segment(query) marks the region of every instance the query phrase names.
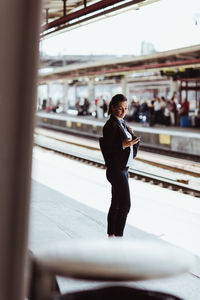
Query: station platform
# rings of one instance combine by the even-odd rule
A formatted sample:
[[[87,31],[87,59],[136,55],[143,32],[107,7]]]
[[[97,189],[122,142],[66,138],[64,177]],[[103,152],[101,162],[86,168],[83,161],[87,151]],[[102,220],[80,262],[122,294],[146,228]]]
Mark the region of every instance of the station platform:
[[[38,160],[38,171],[33,170],[31,210],[29,247],[35,255],[43,247],[64,241],[69,241],[76,238],[84,239],[88,238],[92,239],[101,238],[107,239],[106,230],[106,211],[95,206],[94,202],[100,202],[99,198],[102,191],[102,187],[101,176],[105,177],[104,170],[97,170],[90,166],[84,166],[83,172],[79,166],[78,171],[66,162],[68,169],[67,174],[63,163],[64,157],[60,163],[60,159],[57,155],[54,162],[50,151],[47,155],[45,151],[43,158],[47,159],[42,163]],[[197,300],[200,293],[200,259],[196,254],[197,260],[195,266],[189,273],[164,279],[133,282],[125,282],[123,285],[170,293],[186,300]],[[105,282],[85,281],[62,278],[58,277],[58,282],[62,292],[71,292],[90,289],[98,287],[112,285],[112,282]],[[134,226],[129,222],[126,227],[124,239],[143,239],[147,240],[162,239],[163,236],[158,229],[153,234],[136,226]],[[92,182],[93,190],[88,191],[88,187],[83,191],[80,181],[82,172],[92,178]],[[144,218],[142,224],[148,218],[143,210],[143,218],[137,208],[134,211],[135,218],[138,219]],[[52,174],[53,168],[60,164],[59,175],[55,180],[55,173]],[[97,172],[98,186],[97,186],[92,172]],[[88,202],[84,199],[87,192],[91,194]],[[72,183],[72,173],[76,178],[76,182]],[[92,199],[94,194],[98,194],[97,199]],[[85,172],[86,167],[93,171],[89,172]],[[174,221],[167,216],[171,223]],[[39,159],[36,154],[34,160]],[[176,193],[169,190],[167,193]],[[134,200],[133,207],[137,206]],[[198,254],[198,248],[194,251]],[[185,223],[185,219],[180,221]],[[192,243],[189,239],[187,243]],[[155,220],[152,215],[152,221]],[[77,162],[73,162],[74,166]],[[181,195],[183,198],[187,196]],[[192,200],[192,196],[188,196]],[[195,211],[199,210],[195,207]],[[174,210],[171,214],[175,214]],[[164,216],[160,216],[162,220]],[[199,203],[195,201],[196,205]],[[198,224],[196,224],[196,231]],[[185,228],[184,231],[187,236]],[[134,197],[137,197],[137,193]]]
[[[105,234],[106,230],[105,226],[106,222],[106,215],[103,213],[95,209],[82,204],[51,189],[37,182],[33,182],[32,214],[31,235],[29,247],[36,255],[39,248],[54,244],[58,242],[64,241],[76,238],[89,238],[93,239],[106,237]],[[147,281],[143,281],[135,283],[125,282],[123,285],[153,290],[170,293],[188,300],[198,300],[197,296],[200,292],[199,278],[195,278],[191,273],[186,273],[186,274],[171,278],[165,279]],[[58,282],[62,292],[72,292],[104,286],[108,286],[114,284],[111,282],[95,282],[58,278]],[[159,238],[143,231],[128,225],[126,229],[126,238],[137,239],[157,239]],[[200,260],[197,261],[200,267]]]
[[[133,129],[136,136],[141,136],[141,145],[148,147],[155,148],[162,150],[172,151],[179,153],[200,156],[200,128],[191,128],[175,127],[159,125],[155,125],[154,127],[150,127],[146,124],[127,122]],[[92,116],[73,116],[66,114],[47,113],[43,112],[37,112],[36,117],[36,126],[59,130],[76,134],[79,133],[82,135],[93,137],[98,137],[102,136],[102,130],[103,126],[107,119],[108,118],[100,119],[96,119]]]
[[[151,128],[153,131],[155,128],[155,131],[159,130],[168,131],[186,132],[187,133],[188,132],[200,134],[200,128],[193,127],[189,127],[171,126],[172,125],[168,126],[159,124],[155,124],[154,126],[149,126],[148,123],[136,122],[130,121],[132,122],[127,121],[128,124],[133,124],[131,125],[135,128]],[[47,113],[43,111],[38,111],[36,114],[36,116],[41,116],[48,117],[49,115],[52,116],[58,116],[70,118],[72,120],[74,120],[74,118],[79,121],[87,120],[88,120],[97,124],[104,124],[108,118],[109,117],[99,118],[98,119],[95,117],[90,115],[86,115],[82,116],[74,115],[66,113],[52,113],[54,112]],[[87,121],[85,122],[88,123]]]

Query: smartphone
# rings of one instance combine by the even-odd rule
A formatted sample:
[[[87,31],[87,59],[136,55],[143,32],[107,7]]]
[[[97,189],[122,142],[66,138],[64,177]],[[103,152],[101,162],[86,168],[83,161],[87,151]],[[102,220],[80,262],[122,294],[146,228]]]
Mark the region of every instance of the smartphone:
[[[140,140],[142,138],[139,136],[135,136],[134,135],[133,140],[138,139]]]

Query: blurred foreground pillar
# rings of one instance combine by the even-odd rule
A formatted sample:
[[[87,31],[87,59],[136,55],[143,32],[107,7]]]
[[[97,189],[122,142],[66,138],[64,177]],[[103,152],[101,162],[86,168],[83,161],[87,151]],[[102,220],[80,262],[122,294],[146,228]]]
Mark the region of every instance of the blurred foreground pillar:
[[[5,300],[24,300],[24,265],[27,248],[29,212],[30,181],[31,169],[32,147],[34,120],[34,116],[36,101],[36,86],[38,59],[38,46],[41,8],[40,4],[41,0],[24,0],[12,1],[2,0],[0,4],[0,39],[1,43],[0,52],[0,135],[1,139],[0,156],[0,235],[0,299]]]

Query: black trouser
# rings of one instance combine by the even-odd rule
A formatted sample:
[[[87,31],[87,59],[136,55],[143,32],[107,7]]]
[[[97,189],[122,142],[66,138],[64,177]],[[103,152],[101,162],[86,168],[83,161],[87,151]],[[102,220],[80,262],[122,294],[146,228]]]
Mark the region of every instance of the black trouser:
[[[107,220],[108,222],[108,227],[107,231],[108,235],[123,236],[123,233],[126,221],[127,215],[130,209],[130,193],[128,181],[128,168],[126,168],[122,170],[116,170],[109,168],[108,167],[106,174],[108,181],[111,183],[112,187],[112,194],[111,205],[109,211]]]

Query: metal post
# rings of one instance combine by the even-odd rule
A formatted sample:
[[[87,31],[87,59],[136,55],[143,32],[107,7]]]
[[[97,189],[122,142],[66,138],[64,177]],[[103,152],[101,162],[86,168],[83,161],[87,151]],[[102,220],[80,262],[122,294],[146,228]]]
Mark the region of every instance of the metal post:
[[[87,5],[87,0],[84,0],[84,6],[86,9]]]
[[[51,93],[50,92],[50,88],[51,82],[48,82],[46,83],[47,87],[47,101],[48,103]]]
[[[182,101],[182,80],[180,81],[179,92],[179,103],[183,102]]]
[[[36,86],[39,46],[40,17],[41,13],[41,0],[24,0],[12,1],[2,0],[0,4],[0,38],[1,42],[0,53],[0,81],[1,85],[0,94],[0,134],[2,143],[0,149],[0,213],[1,211],[0,221],[0,299],[5,300],[20,300],[25,299],[24,294],[24,273],[25,259],[27,252],[28,226],[29,224],[29,207],[30,187],[34,118],[36,99]]]
[[[124,74],[121,79],[121,84],[122,94],[126,95],[127,87],[127,82],[126,77]]]
[[[186,97],[188,100],[188,81],[186,81]]]
[[[66,112],[67,112],[68,104],[69,106],[68,99],[68,89],[69,87],[68,82],[66,79],[63,84],[63,111]]]
[[[94,89],[95,89],[94,83],[94,79],[92,78],[90,78],[88,82],[88,87],[89,101],[91,105],[94,101],[95,93]]]
[[[66,16],[67,10],[67,5],[66,7],[67,0],[63,0],[63,15]]]
[[[196,81],[195,84],[195,107],[196,109],[198,105],[197,104],[197,93],[198,85],[198,81]]]
[[[48,14],[49,8],[46,8],[46,24],[48,24],[48,20],[49,16]]]

